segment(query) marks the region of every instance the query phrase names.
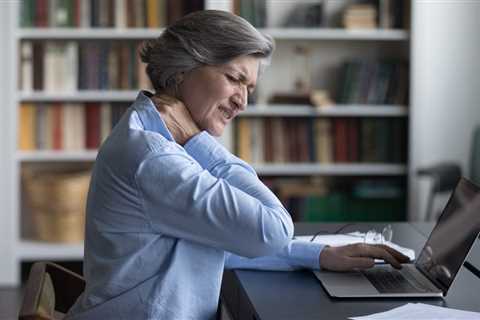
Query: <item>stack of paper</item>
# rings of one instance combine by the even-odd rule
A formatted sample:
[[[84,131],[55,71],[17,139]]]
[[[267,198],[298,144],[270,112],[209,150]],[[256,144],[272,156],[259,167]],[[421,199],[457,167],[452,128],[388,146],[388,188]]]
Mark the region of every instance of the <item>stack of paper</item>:
[[[402,306],[388,311],[375,314],[357,317],[351,317],[348,319],[357,320],[382,320],[399,319],[397,320],[406,319],[439,320],[443,319],[470,320],[480,320],[480,313],[460,310],[435,306],[419,303],[409,303]]]
[[[346,234],[321,235],[315,236],[314,242],[332,246],[341,246],[351,244],[359,243],[363,243],[365,238],[365,234],[358,231]],[[399,245],[389,241],[384,241],[383,243],[388,246],[396,250],[409,257],[411,261],[415,260],[415,254],[414,250],[400,246]],[[295,239],[309,241],[313,238],[313,234],[309,236],[296,236]],[[382,260],[376,262],[382,262]]]

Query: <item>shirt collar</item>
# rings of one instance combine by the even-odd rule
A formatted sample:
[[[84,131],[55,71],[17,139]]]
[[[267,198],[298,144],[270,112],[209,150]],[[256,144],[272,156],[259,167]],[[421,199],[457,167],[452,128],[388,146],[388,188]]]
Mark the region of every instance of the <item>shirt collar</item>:
[[[175,141],[172,135],[169,131],[166,125],[157,109],[150,98],[154,95],[147,91],[143,90],[139,92],[135,101],[133,104],[133,107],[137,112],[144,129],[148,131],[153,131],[159,133],[166,138],[171,141]]]

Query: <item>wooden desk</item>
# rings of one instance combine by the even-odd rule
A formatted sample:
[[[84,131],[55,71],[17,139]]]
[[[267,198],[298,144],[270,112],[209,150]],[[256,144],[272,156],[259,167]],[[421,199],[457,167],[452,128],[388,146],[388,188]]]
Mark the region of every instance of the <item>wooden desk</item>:
[[[444,306],[480,312],[480,304],[477,296],[480,291],[480,279],[463,267],[459,273],[446,298],[412,299],[333,299],[328,296],[315,276],[309,271],[285,272],[272,272],[239,270],[229,271],[225,273],[222,289],[222,300],[232,316],[232,320],[254,319],[259,320],[285,320],[300,319],[304,320],[333,319],[345,319],[352,316],[359,316],[388,310],[402,305],[408,302],[421,302],[439,306]],[[421,233],[409,223],[393,223],[394,232],[393,241],[416,250],[417,256],[427,237]],[[342,224],[296,224],[296,231],[297,235],[312,234],[320,230],[337,230]],[[347,227],[341,232],[347,232],[356,230],[365,231],[375,226],[379,231],[384,224],[369,224],[363,223]]]

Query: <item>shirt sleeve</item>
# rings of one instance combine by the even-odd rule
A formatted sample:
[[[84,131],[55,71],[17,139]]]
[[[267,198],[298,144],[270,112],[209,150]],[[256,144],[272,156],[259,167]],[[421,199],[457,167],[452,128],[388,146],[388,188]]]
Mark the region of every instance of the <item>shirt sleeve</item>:
[[[271,204],[271,205],[282,206],[281,202],[277,198],[258,178],[257,174],[249,164],[232,154],[221,144],[205,131],[204,131],[189,140],[185,145],[185,149],[203,168],[207,170],[216,177],[227,180],[230,184],[255,197],[259,197]]]
[[[309,269],[316,270],[320,269],[320,265],[319,256],[324,247],[322,244],[297,240],[292,240],[281,252],[275,255],[255,258],[248,258],[227,252],[225,258],[225,269],[251,269],[258,270],[281,271],[291,271],[301,269]]]
[[[185,152],[168,145],[144,159],[138,168],[136,174],[136,183],[143,199],[143,204],[153,230],[172,237],[185,239],[247,257],[253,257],[276,254],[286,246],[293,235],[293,224],[289,215],[275,196],[258,178],[252,168],[236,157],[220,152],[214,139],[204,132],[193,138],[195,145],[192,152],[198,157],[193,157]]]

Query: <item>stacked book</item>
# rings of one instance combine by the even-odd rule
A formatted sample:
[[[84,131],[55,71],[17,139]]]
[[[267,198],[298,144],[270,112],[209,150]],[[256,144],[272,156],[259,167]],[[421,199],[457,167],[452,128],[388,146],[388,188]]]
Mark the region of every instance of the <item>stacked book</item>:
[[[74,150],[97,149],[110,133],[112,129],[119,120],[128,107],[129,103],[88,103],[84,104],[72,103],[37,104],[27,103],[22,103],[20,107],[19,116],[19,121],[18,146],[20,150]]]
[[[350,29],[370,29],[377,28],[377,8],[372,4],[353,4],[348,6],[343,15],[343,24],[345,28]]]

